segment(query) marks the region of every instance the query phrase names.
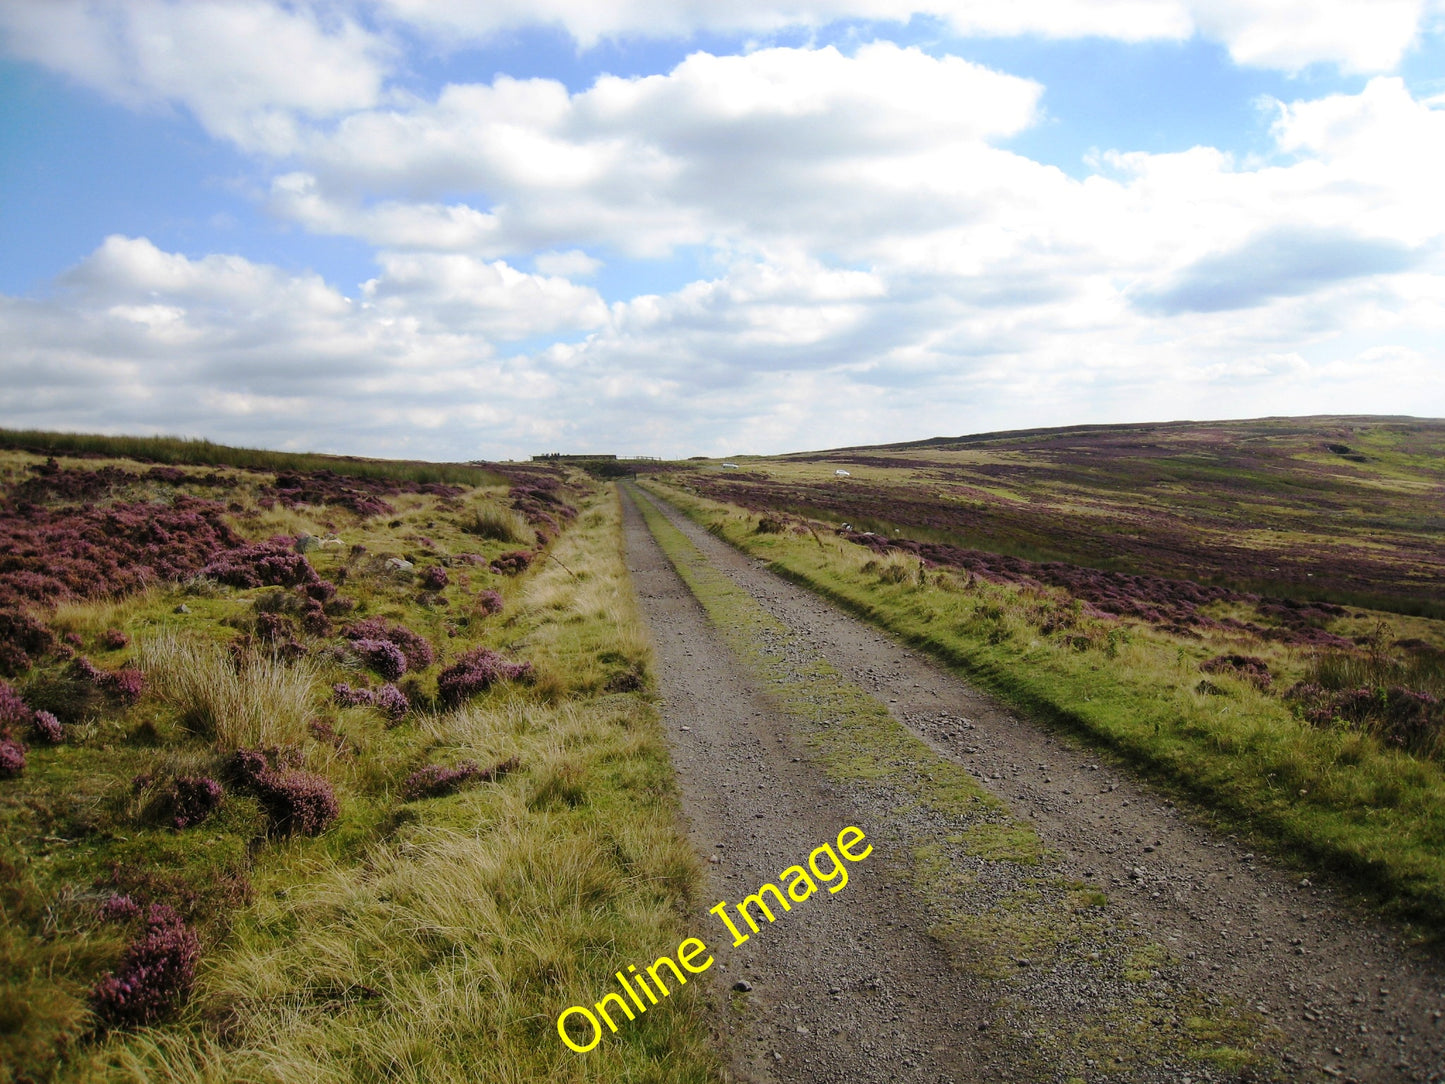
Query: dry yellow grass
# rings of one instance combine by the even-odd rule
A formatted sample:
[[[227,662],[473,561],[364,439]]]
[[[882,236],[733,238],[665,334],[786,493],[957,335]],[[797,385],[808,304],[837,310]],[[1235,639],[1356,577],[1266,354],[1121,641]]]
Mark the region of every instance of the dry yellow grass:
[[[273,656],[262,655],[238,667],[218,645],[182,637],[165,628],[138,643],[137,661],[157,694],[177,711],[180,723],[195,734],[212,738],[223,749],[263,746],[301,745],[313,710],[323,693],[318,671],[305,659],[287,663]]]

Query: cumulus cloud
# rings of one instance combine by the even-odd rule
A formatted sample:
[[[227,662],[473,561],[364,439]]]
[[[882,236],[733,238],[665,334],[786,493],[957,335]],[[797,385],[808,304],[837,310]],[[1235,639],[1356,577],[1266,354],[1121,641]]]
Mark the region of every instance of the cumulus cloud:
[[[1271,266],[1289,271],[1286,293],[1340,273],[1341,250],[1318,276],[1282,264],[1285,235],[1357,237],[1384,246],[1360,273],[1407,265],[1393,246],[1417,250],[1445,232],[1445,208],[1433,193],[1432,155],[1445,139],[1445,111],[1415,99],[1397,78],[1375,78],[1359,93],[1276,105],[1275,137],[1281,158],[1243,167],[1222,151],[1205,146],[1170,154],[1106,152],[1096,174],[1080,181],[994,144],[1036,123],[1039,85],[962,61],[879,42],[848,56],[834,49],[766,49],[743,57],[695,54],[665,74],[633,79],[606,77],[574,95],[554,81],[498,79],[487,85],[450,85],[433,100],[356,114],[310,144],[303,156],[308,171],[282,176],[273,190],[273,209],[315,231],[350,234],[394,248],[430,249],[509,259],[572,245],[606,246],[639,257],[659,256],[682,244],[781,254],[827,252],[845,263],[954,278],[1033,276],[1026,290],[1074,290],[1061,279],[1090,273],[1133,276],[1132,292],[1167,305],[1220,304],[1203,298],[1200,276],[1231,271],[1218,261],[1276,229]],[[438,204],[435,195],[456,190],[476,192],[478,206]],[[1240,288],[1230,305],[1274,294]],[[1328,255],[1296,246],[1298,261]]]
[[[1196,33],[1224,43],[1238,63],[1295,71],[1315,63],[1332,63],[1352,71],[1384,71],[1393,67],[1413,41],[1425,12],[1424,0],[1128,0],[1038,0],[1025,4],[978,0],[820,0],[737,0],[723,5],[707,0],[615,0],[604,5],[581,0],[497,0],[487,4],[458,4],[443,0],[380,0],[395,20],[453,41],[483,39],[505,29],[541,24],[560,27],[588,48],[601,39],[687,37],[702,33],[768,34],[792,27],[818,28],[842,20],[906,22],[915,15],[934,18],[960,36],[1034,36],[1057,39],[1099,37],[1129,42],[1185,40]]]
[[[495,216],[466,205],[393,200],[366,203],[356,198],[328,198],[320,192],[315,177],[305,172],[290,172],[273,179],[267,206],[276,216],[302,224],[313,233],[351,235],[377,245],[397,248],[444,251],[486,251],[494,248],[499,225]]]
[[[915,49],[875,42],[848,56],[835,49],[765,49],[741,57],[695,53],[664,75],[628,79],[606,76],[576,95],[552,80],[499,78],[489,84],[449,85],[432,101],[352,114],[301,154],[308,170],[277,179],[272,204],[277,212],[323,232],[347,232],[388,245],[409,234],[423,247],[455,248],[490,257],[581,243],[610,245],[635,256],[660,256],[676,245],[802,237],[873,236],[894,228],[914,232],[930,214],[940,223],[974,215],[972,180],[992,140],[1017,133],[1035,121],[1040,85],[953,57],[934,58]],[[432,201],[440,192],[476,191],[484,208],[439,207]]]
[[[603,261],[589,255],[584,251],[577,248],[565,251],[550,251],[537,254],[533,260],[533,265],[539,273],[569,278],[584,278],[592,276],[603,266]]]
[[[375,248],[375,274],[343,286],[234,255],[181,256],[140,237],[110,236],[37,299],[0,298],[0,342],[7,343],[0,406],[9,424],[198,432],[224,439],[377,454],[508,456],[567,446],[667,454],[816,447],[1008,426],[1097,420],[1391,408],[1391,381],[1410,381],[1412,409],[1445,413],[1439,346],[1445,327],[1445,209],[1436,192],[1445,110],[1384,75],[1357,92],[1274,104],[1273,147],[1246,162],[1208,145],[1168,154],[1105,150],[1081,179],[1008,150],[1005,141],[1040,122],[1040,84],[962,60],[878,41],[855,49],[770,47],[728,57],[697,51],[665,73],[603,78],[574,92],[555,80],[502,77],[422,95],[383,89],[386,49],[341,7],[146,0],[123,6],[63,0],[48,17],[20,4],[0,12],[9,46],[127,101],[182,103],[219,136],[284,158],[265,200],[273,215],[313,233],[358,238]],[[1346,67],[1382,64],[1410,38],[1419,5],[1383,5],[1380,27],[1282,38],[1266,5],[1131,2],[1053,5],[1056,32],[1183,37],[1205,26],[1245,62],[1294,67],[1329,54]],[[772,6],[626,3],[588,10],[546,0],[534,18],[555,18],[584,38],[648,16],[700,26],[728,16],[756,29],[778,14]],[[646,260],[685,245],[702,252],[700,280],[609,302],[587,280],[615,253]],[[209,72],[193,59],[229,27],[238,36],[274,31],[285,66],[319,63],[321,87],[288,87],[261,48],[245,40]],[[1024,33],[1034,6],[957,3],[935,13],[979,33]],[[788,19],[825,21],[866,7],[798,0]],[[74,21],[74,42],[41,41],[47,18]],[[506,23],[510,7],[448,6]],[[396,0],[395,18],[442,18]],[[170,52],[143,34],[159,26],[171,35]],[[1344,27],[1355,9],[1321,2]]]
[[[1176,281],[1164,290],[1141,296],[1141,304],[1164,313],[1221,311],[1255,306],[1270,298],[1308,293],[1319,286],[1340,280],[1405,270],[1419,261],[1420,255],[1397,243],[1344,234],[1284,228],[1269,230],[1237,249],[1202,259],[1186,268]]]
[[[47,299],[0,298],[0,336],[9,346],[0,406],[9,424],[198,433],[221,439],[374,454],[413,454],[445,458],[506,457],[568,446],[671,455],[821,447],[1017,425],[1020,401],[1038,425],[1102,418],[1252,415],[1352,409],[1395,410],[1391,381],[1410,381],[1413,410],[1445,410],[1438,342],[1445,327],[1445,290],[1440,277],[1415,271],[1392,277],[1392,289],[1338,280],[1316,294],[1277,298],[1235,312],[1142,313],[1104,279],[1091,277],[1060,294],[959,279],[953,292],[895,273],[830,268],[816,259],[740,258],[715,278],[604,308],[586,287],[455,254],[390,255],[359,297],[350,299],[318,279],[223,255],[190,260],[138,238],[114,237],[66,275]],[[584,339],[521,353],[497,347],[502,337],[568,326],[588,328]],[[1371,329],[1359,346],[1341,328]]]
[[[1426,0],[1270,0],[1269,4],[1254,0],[1196,0],[1190,5],[1197,31],[1226,44],[1233,59],[1240,64],[1294,71],[1325,61],[1352,72],[1378,72],[1393,69],[1414,41],[1426,11]]]
[[[1299,155],[1320,176],[1320,187],[1331,190],[1339,207],[1348,209],[1356,228],[1387,234],[1417,243],[1445,231],[1445,203],[1430,195],[1439,174],[1441,147],[1445,147],[1445,102],[1416,99],[1398,77],[1376,77],[1359,94],[1334,94],[1323,98],[1278,105],[1279,115],[1272,130],[1281,150]]]
[[[0,39],[10,54],[42,65],[131,106],[182,105],[212,134],[251,149],[283,154],[294,147],[300,119],[326,118],[372,105],[380,95],[387,51],[380,39],[334,9],[247,0],[22,0],[0,6]]]
[[[574,284],[565,278],[522,272],[501,261],[486,262],[464,255],[409,254],[383,253],[379,259],[383,274],[362,284],[362,293],[380,312],[400,318],[426,320],[434,327],[485,335],[490,341],[510,341],[533,335],[595,328],[607,320],[607,308],[594,289]]]
[[[363,298],[349,299],[313,275],[293,275],[231,255],[194,259],[161,250],[145,239],[115,236],[61,278],[51,298],[0,298],[0,337],[10,344],[0,408],[13,424],[66,424],[125,430],[181,431],[241,439],[362,450],[371,443],[394,452],[415,446],[418,431],[456,422],[463,442],[482,424],[500,426],[488,434],[493,450],[529,438],[537,405],[558,391],[546,369],[503,361],[494,345],[500,337],[597,321],[606,312],[590,291],[497,265],[431,267],[402,261],[384,263],[383,274],[365,285]],[[446,289],[474,290],[467,317],[442,323],[429,313],[450,303]],[[413,303],[396,304],[410,290]]]
[[[857,20],[905,23],[917,16],[932,18],[959,36],[1102,37],[1126,42],[1181,41],[1198,34],[1224,43],[1237,63],[1292,71],[1323,62],[1357,73],[1393,70],[1418,36],[1427,13],[1426,0],[1094,0],[1044,0],[1022,5],[984,0],[741,0],[723,5],[706,0],[619,0],[605,4],[575,0],[495,0],[486,4],[459,4],[446,0],[112,0],[15,0],[0,6],[0,43],[9,55],[44,66],[132,106],[176,105],[189,110],[211,134],[275,156],[292,153],[311,122],[368,109],[380,101],[399,58],[396,36],[430,35],[451,44],[486,44],[500,32],[541,25],[559,27],[587,48],[604,38],[687,38],[706,33],[761,35]],[[552,167],[566,164],[546,143],[517,146],[518,155]],[[899,72],[899,94],[927,89],[914,81],[928,69],[912,64]],[[796,87],[782,86],[779,93],[796,101]],[[729,89],[747,91],[732,71]]]

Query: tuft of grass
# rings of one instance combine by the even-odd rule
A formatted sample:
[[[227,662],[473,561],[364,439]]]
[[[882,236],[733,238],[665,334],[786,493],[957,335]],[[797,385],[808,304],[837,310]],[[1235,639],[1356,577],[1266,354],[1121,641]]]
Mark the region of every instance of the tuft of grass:
[[[514,510],[491,502],[475,504],[461,521],[461,529],[468,534],[485,539],[520,545],[532,545],[535,541],[535,533],[521,515]]]
[[[212,740],[223,750],[259,747],[300,746],[308,736],[308,724],[317,705],[326,697],[317,669],[305,659],[289,662],[263,654],[238,665],[221,647],[163,629],[138,643],[137,659],[158,697],[176,711],[180,724],[193,733]]]

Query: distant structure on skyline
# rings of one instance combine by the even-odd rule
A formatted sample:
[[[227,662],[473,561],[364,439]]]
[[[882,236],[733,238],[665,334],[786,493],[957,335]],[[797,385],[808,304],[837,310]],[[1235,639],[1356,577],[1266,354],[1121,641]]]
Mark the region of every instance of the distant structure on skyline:
[[[616,461],[620,459],[626,461],[661,461],[661,457],[653,456],[619,456],[615,454],[575,454],[554,452],[541,454],[532,456],[532,461],[565,462],[592,461]]]

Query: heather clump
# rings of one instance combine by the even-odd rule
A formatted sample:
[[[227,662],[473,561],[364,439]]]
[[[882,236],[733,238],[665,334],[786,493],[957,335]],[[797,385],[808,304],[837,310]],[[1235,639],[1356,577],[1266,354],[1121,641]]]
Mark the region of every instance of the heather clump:
[[[372,703],[393,721],[401,719],[410,709],[410,703],[405,693],[394,684],[385,684],[375,692]]]
[[[378,640],[393,643],[405,656],[405,668],[412,671],[419,671],[431,666],[435,658],[435,650],[428,639],[401,623],[388,622],[380,618],[369,618],[352,623],[345,630],[344,635],[350,640]]]
[[[31,724],[33,717],[32,710],[17,691],[4,680],[0,678],[0,732],[15,728],[22,728]]]
[[[10,736],[0,734],[0,779],[14,778],[20,775],[26,766],[26,749],[22,742]]]
[[[224,796],[223,788],[217,781],[205,776],[184,776],[174,780],[167,794],[169,821],[177,830],[192,827],[203,822],[220,807]]]
[[[1251,684],[1261,691],[1267,691],[1272,687],[1273,677],[1265,660],[1254,656],[1232,653],[1214,657],[1200,664],[1200,669],[1207,673],[1231,676]]]
[[[282,644],[294,638],[296,631],[295,621],[288,615],[276,612],[262,611],[256,615],[254,626],[256,637],[267,644]]]
[[[94,470],[79,468],[62,468],[52,456],[45,463],[29,466],[30,477],[13,488],[9,499],[19,504],[53,501],[62,502],[95,502],[137,482],[140,476],[111,465]]]
[[[239,546],[223,554],[204,567],[202,573],[220,582],[239,588],[256,588],[266,586],[296,587],[318,583],[320,578],[305,557],[294,550],[294,538],[279,534],[265,541]]]
[[[257,749],[240,749],[227,762],[231,776],[241,788],[258,799],[267,813],[272,833],[279,835],[315,835],[325,830],[339,815],[339,805],[331,784],[325,777],[299,769],[295,765],[299,759],[294,750],[269,751]]]
[[[410,709],[410,702],[406,694],[394,684],[388,683],[375,690],[363,688],[354,688],[346,683],[336,683],[333,687],[333,702],[341,707],[374,706],[394,722],[402,718]]]
[[[500,614],[504,608],[504,603],[501,595],[493,589],[485,589],[478,593],[476,600],[476,608],[483,614],[489,616]]]
[[[306,597],[316,602],[325,603],[336,597],[337,589],[333,583],[323,579],[319,579],[313,582],[308,583],[299,588]]]
[[[438,699],[444,707],[453,707],[500,682],[520,680],[530,676],[533,671],[531,662],[512,662],[496,652],[484,647],[478,647],[461,655],[452,665],[443,670],[438,679]]]
[[[144,674],[137,669],[127,668],[114,671],[107,671],[97,667],[85,656],[76,656],[68,666],[67,673],[73,682],[88,686],[123,705],[135,704],[145,692]]]
[[[355,688],[344,682],[339,682],[333,685],[333,702],[339,707],[369,706],[374,703],[374,694],[371,690],[364,688]]]
[[[1371,733],[1386,745],[1424,756],[1445,756],[1445,701],[1430,692],[1407,688],[1399,684],[1358,686],[1347,688],[1327,688],[1315,679],[1297,682],[1285,694],[1285,698],[1306,721],[1317,727],[1354,726]]]
[[[404,674],[407,668],[406,656],[398,646],[388,640],[370,639],[358,639],[351,641],[351,648],[364,664],[388,681],[396,681]]]
[[[321,506],[345,508],[363,518],[394,514],[395,508],[383,498],[404,492],[429,494],[451,499],[463,492],[459,487],[441,482],[419,482],[413,479],[368,477],[357,475],[341,475],[328,468],[310,470],[283,470],[277,472],[274,483],[260,489],[260,502],[264,508],[277,503],[289,508]]]
[[[520,484],[513,486],[509,491],[513,509],[521,513],[546,543],[560,533],[563,524],[575,518],[578,511],[559,496],[557,479],[545,476],[535,476]]]
[[[434,765],[429,765],[410,774],[403,784],[403,797],[409,801],[447,795],[470,783],[491,782],[510,772],[515,771],[520,765],[519,757],[513,756],[483,770],[475,761],[464,761],[451,768]]]
[[[429,591],[438,592],[446,588],[450,581],[446,568],[440,565],[431,565],[422,573],[421,582],[423,588]]]
[[[504,552],[491,561],[489,566],[492,571],[499,574],[513,576],[518,575],[527,570],[536,555],[532,551],[524,550]]]
[[[133,668],[126,668],[109,672],[103,676],[100,687],[106,693],[122,704],[129,705],[138,702],[145,690],[145,682],[143,672]]]
[[[4,604],[0,600],[0,677],[12,677],[24,673],[35,660],[54,647],[54,636],[46,626],[26,612],[3,608]],[[0,574],[0,594],[3,594],[3,574]]]
[[[289,508],[322,505],[344,507],[365,518],[394,512],[394,508],[381,497],[399,492],[399,486],[383,480],[340,476],[329,469],[306,472],[277,472],[274,484],[263,491],[264,497],[270,497]]]
[[[185,999],[193,983],[200,950],[199,938],[169,905],[153,904],[146,910],[141,931],[127,947],[118,968],[94,987],[90,995],[91,1007],[102,1029],[151,1025],[163,1019]]]
[[[64,732],[63,725],[53,713],[42,710],[35,712],[33,720],[33,729],[38,738],[48,744],[60,744],[64,739]]]
[[[98,909],[99,917],[105,922],[123,923],[139,917],[143,910],[129,894],[112,894],[103,901]]]
[[[100,644],[107,650],[117,650],[125,648],[129,643],[129,637],[121,630],[114,628],[109,628],[100,636]]]

